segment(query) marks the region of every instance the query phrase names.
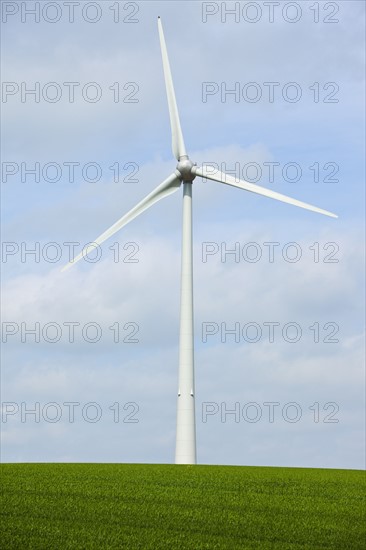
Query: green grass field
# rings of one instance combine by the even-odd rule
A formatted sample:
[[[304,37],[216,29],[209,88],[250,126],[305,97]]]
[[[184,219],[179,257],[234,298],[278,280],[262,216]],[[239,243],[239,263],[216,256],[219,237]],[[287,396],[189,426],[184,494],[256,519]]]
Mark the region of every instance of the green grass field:
[[[150,549],[306,549],[365,549],[365,473],[361,471],[255,467],[106,464],[1,464],[1,549],[99,549],[103,548]]]

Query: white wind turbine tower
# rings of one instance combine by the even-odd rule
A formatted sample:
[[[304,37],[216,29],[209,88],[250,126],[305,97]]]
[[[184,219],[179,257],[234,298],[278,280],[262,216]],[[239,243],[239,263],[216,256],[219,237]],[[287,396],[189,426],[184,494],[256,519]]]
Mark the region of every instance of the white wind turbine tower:
[[[159,16],[158,25],[170,119],[172,138],[172,147],[174,155],[178,161],[175,171],[164,181],[127,213],[95,240],[95,244],[99,245],[155,203],[178,190],[183,182],[183,215],[181,281],[180,342],[179,347],[179,376],[177,410],[176,448],[175,463],[180,464],[196,464],[195,406],[194,365],[193,304],[192,228],[192,185],[196,176],[229,185],[328,216],[336,218],[335,214],[254,184],[242,180],[238,180],[209,166],[199,167],[189,159],[186,149],[181,128],[165,40],[161,20]],[[89,245],[67,265],[63,269],[67,269],[93,249],[95,245]]]

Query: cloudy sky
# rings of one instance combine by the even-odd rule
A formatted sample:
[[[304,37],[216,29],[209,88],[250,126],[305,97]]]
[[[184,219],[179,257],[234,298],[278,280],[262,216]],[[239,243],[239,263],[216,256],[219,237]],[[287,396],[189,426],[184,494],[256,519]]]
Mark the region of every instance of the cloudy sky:
[[[90,262],[83,260],[64,274],[60,272],[73,250],[77,254],[175,169],[157,28],[157,15],[162,17],[186,145],[191,158],[198,163],[217,162],[218,168],[339,214],[335,220],[212,182],[194,181],[194,271],[197,452],[199,463],[342,468],[364,468],[364,161],[364,3],[356,1],[320,2],[92,2],[60,3],[2,2],[2,159],[2,461],[168,462],[174,461],[178,353],[181,222],[181,192],[165,199],[106,242]]]

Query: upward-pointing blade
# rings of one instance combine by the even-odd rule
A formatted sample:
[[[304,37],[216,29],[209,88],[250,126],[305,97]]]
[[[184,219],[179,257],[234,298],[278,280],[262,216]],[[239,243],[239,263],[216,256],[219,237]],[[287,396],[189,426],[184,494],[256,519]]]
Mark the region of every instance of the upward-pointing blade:
[[[82,252],[78,255],[61,270],[64,271],[68,269],[83,257],[94,250],[95,248],[94,244],[100,245],[102,243],[116,232],[158,201],[176,191],[181,186],[181,181],[177,178],[176,174],[172,174],[134,207],[101,235],[88,247],[84,248]]]
[[[335,214],[304,202],[297,200],[263,187],[242,180],[238,180],[228,174],[218,171],[214,166],[207,165],[193,169],[198,176],[229,185],[264,196],[308,210],[322,214],[331,217],[336,218],[339,217]]]
[[[181,128],[178,110],[175,95],[171,72],[169,60],[166,45],[161,20],[158,16],[158,26],[161,50],[162,56],[166,90],[168,102],[171,127],[172,137],[172,145],[173,153],[178,161],[183,156],[187,155]]]

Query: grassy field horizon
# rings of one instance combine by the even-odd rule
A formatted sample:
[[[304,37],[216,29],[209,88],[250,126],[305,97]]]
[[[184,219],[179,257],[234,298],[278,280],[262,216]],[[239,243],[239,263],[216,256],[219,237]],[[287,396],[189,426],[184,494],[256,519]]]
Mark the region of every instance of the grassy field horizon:
[[[19,548],[50,549],[63,548],[194,549],[338,549],[366,549],[366,476],[363,470],[198,465],[194,466],[162,464],[74,463],[4,463],[0,465],[1,477],[1,548],[6,549]]]

